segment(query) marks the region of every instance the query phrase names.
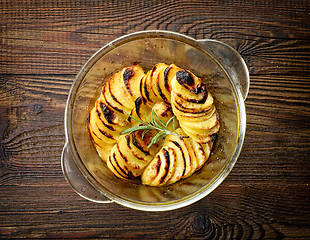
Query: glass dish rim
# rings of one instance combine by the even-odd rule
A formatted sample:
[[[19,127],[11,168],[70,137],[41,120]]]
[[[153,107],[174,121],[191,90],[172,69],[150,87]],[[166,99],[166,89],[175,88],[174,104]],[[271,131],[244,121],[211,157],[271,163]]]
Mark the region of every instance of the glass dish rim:
[[[72,113],[75,96],[77,94],[79,87],[88,71],[102,56],[119,46],[128,42],[138,39],[158,37],[180,41],[198,48],[205,54],[211,57],[214,61],[223,71],[227,76],[232,87],[234,93],[238,111],[238,126],[237,137],[234,148],[230,156],[230,161],[228,161],[219,173],[206,185],[192,194],[176,200],[166,202],[154,203],[141,202],[121,197],[114,194],[106,188],[99,191],[106,197],[122,205],[139,210],[152,211],[164,211],[171,210],[186,206],[198,201],[206,196],[210,193],[223,182],[233,168],[240,154],[244,140],[246,127],[246,117],[244,100],[241,93],[238,89],[235,82],[231,79],[226,71],[217,60],[202,48],[200,47],[199,40],[193,38],[179,33],[169,31],[157,30],[149,30],[136,32],[119,37],[105,45],[92,55],[77,74],[73,82],[68,95],[65,111],[65,119],[64,119],[66,143],[70,150],[75,163],[84,177],[87,179],[90,184],[98,190],[103,187],[91,175],[84,165],[82,160],[77,152],[72,136]]]

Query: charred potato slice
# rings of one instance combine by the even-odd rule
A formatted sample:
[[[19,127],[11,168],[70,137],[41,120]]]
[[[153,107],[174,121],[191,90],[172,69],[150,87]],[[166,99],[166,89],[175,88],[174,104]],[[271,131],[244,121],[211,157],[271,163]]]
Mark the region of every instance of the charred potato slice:
[[[200,131],[207,130],[208,130],[212,128],[216,125],[218,124],[218,116],[215,112],[213,115],[203,121],[197,122],[196,121],[194,125],[193,122],[189,120],[188,121],[184,121],[182,122],[183,126],[191,127],[192,129],[196,129],[197,131],[202,130]]]
[[[109,169],[118,177],[124,179],[132,179],[136,177],[141,175],[143,171],[144,170],[138,167],[133,167],[128,164],[129,159],[127,157],[124,153],[122,149],[121,150],[119,144],[116,144],[112,149],[107,164]]]
[[[182,69],[173,64],[171,64],[162,71],[160,72],[159,77],[157,83],[157,90],[161,97],[165,102],[170,103],[171,101],[171,81],[175,76],[176,72],[181,71]]]
[[[115,144],[109,144],[99,145],[95,144],[95,147],[98,154],[101,159],[105,162],[109,161],[108,160],[109,155],[106,153],[111,152],[112,149]]]
[[[161,94],[161,90],[162,89],[158,88],[160,82],[164,81],[164,70],[169,66],[163,63],[159,63],[155,65],[151,71],[150,78],[150,80],[151,88],[155,96],[160,100],[157,101],[165,100],[165,96]]]
[[[101,101],[100,97],[96,102],[95,104],[96,110],[98,117],[103,121],[101,122],[105,122],[108,124],[112,126],[112,125],[124,127],[128,127],[129,124],[128,117],[125,116],[125,114],[120,113],[112,108],[106,103]]]
[[[209,130],[205,130],[203,131],[187,127],[187,126],[182,125],[182,123],[180,123],[180,127],[194,140],[200,143],[208,143],[214,141],[214,139],[216,135],[219,130],[220,125],[218,124]]]
[[[140,88],[140,92],[143,99],[149,107],[152,107],[155,103],[163,100],[163,97],[165,100],[165,95],[161,94],[161,90],[158,86],[159,82],[164,81],[164,71],[168,66],[168,65],[161,63],[157,63],[152,69],[148,71],[146,75],[142,78]]]
[[[146,148],[150,142],[151,138],[154,136],[154,132],[148,132],[142,140],[142,131],[137,131],[130,134],[122,135],[117,142],[115,147],[112,148],[111,153],[108,160],[109,162],[108,166],[111,171],[118,177],[123,178],[130,179],[141,175],[144,169],[149,162],[152,161],[155,155],[160,147],[160,143],[156,144],[149,148]]]
[[[146,185],[155,186],[159,186],[167,184],[167,183],[171,178],[174,174],[176,169],[175,167],[176,159],[175,149],[168,147],[166,148],[162,148],[159,152],[155,157],[149,166],[144,171],[141,177],[142,182]]]
[[[133,66],[126,68],[112,76],[109,80],[109,91],[113,94],[115,101],[117,101],[123,108],[130,112],[134,107],[135,107],[134,102],[139,95],[140,95],[140,91],[139,87],[140,85],[141,79],[144,75],[144,71],[142,69],[139,65],[133,65]]]
[[[90,131],[92,135],[94,140],[97,144],[112,143],[116,143],[117,140],[119,135],[119,132],[113,131],[109,129],[105,126],[101,120],[97,115],[95,107],[91,110],[89,124]]]
[[[214,134],[216,134],[219,129],[219,119],[214,104],[214,100],[210,93],[207,91],[205,86],[200,79],[190,72],[186,71],[179,71],[171,82],[172,87],[171,102],[173,112],[179,121],[180,125],[184,132],[196,141],[203,143],[213,141]]]
[[[122,74],[122,88],[127,90],[123,92],[126,94],[128,93],[132,98],[133,101],[140,96],[140,83],[142,78],[145,74],[144,75],[144,70],[138,65],[134,65],[123,69]]]

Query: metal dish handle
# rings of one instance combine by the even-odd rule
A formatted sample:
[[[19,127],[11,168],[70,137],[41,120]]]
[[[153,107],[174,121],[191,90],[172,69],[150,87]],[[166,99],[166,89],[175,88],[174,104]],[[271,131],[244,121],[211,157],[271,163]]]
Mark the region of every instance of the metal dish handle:
[[[249,91],[250,80],[249,76],[249,72],[245,62],[238,52],[234,49],[228,45],[219,41],[210,39],[199,39],[198,42],[202,48],[212,55],[221,65],[230,77],[234,82],[236,88],[240,91],[242,96],[245,101]]]
[[[99,203],[112,203],[113,201],[109,199],[102,194],[93,187],[90,183],[83,175],[75,163],[69,148],[68,144],[66,142],[63,149],[61,158],[61,162],[62,170],[66,180],[74,191],[84,198],[91,201]]]

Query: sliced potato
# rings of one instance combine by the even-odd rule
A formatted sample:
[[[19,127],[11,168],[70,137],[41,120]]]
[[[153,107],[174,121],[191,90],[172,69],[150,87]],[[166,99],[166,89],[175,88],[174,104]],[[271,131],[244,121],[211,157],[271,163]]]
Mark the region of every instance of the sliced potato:
[[[190,141],[192,145],[193,149],[196,154],[197,158],[198,162],[197,160],[198,165],[197,166],[197,170],[201,168],[207,160],[209,157],[210,152],[207,147],[208,146],[210,145],[206,144],[201,144],[192,139],[190,139]],[[203,147],[204,145],[205,147],[205,148]]]
[[[185,170],[183,174],[182,178],[184,178],[188,177],[191,170],[191,164],[192,166],[191,160],[192,162],[191,157],[189,154],[189,152],[186,145],[185,144],[183,138],[181,138],[177,136],[172,135],[168,135],[166,139],[167,140],[171,141],[175,146],[176,147],[180,150],[182,154],[181,156],[184,162],[185,166]]]
[[[122,71],[120,71],[115,74],[109,79],[109,90],[112,95],[113,93],[113,98],[117,100],[118,103],[126,109],[131,109],[133,108],[133,104],[131,102],[131,97],[126,90],[125,92],[124,89],[120,86],[122,86]]]
[[[142,139],[142,131],[137,131],[131,134],[121,135],[116,144],[116,146],[112,148],[109,160],[110,161],[109,166],[110,170],[114,172],[118,177],[130,179],[141,175],[144,169],[153,158],[158,151],[161,146],[159,143],[152,146],[153,147],[147,148],[147,147],[150,142],[150,140],[154,135],[151,131],[146,134],[144,139]]]
[[[193,149],[192,142],[191,144],[190,138],[183,130],[182,128],[179,128],[175,131],[179,134],[184,137],[180,139],[182,142],[184,148],[186,148],[186,150],[188,153],[190,160],[191,167],[186,176],[183,178],[191,176],[197,169],[198,165],[198,160],[196,154]]]
[[[186,93],[190,92],[185,90],[184,88],[184,92],[177,92],[173,89],[171,93],[171,96],[174,100],[174,104],[185,110],[189,112],[190,111],[195,112],[204,110],[209,108],[214,102],[214,100],[212,96],[209,92],[204,100],[205,101],[198,101],[196,102],[191,99],[189,99]]]
[[[115,152],[116,144],[112,149],[107,162],[107,166],[114,175],[119,178],[126,180],[128,179],[126,172],[123,172],[120,167],[116,159],[116,154],[113,152]]]
[[[140,88],[141,95],[148,106],[151,107],[157,102],[161,100],[158,96],[156,96],[152,88],[152,77],[151,79],[152,70],[149,70],[143,78],[142,77]]]
[[[131,146],[132,142],[128,141],[129,135],[122,135],[119,139],[117,143],[119,150],[125,158],[128,165],[135,169],[142,169],[147,165],[148,161],[152,160],[153,157],[146,158],[141,154],[139,154],[140,152],[133,151],[133,149]]]
[[[195,122],[199,122],[208,120],[215,111],[216,110],[213,110],[214,107],[209,108],[211,109],[206,109],[206,110],[200,113],[188,113],[182,112],[177,108],[173,105],[172,106],[172,111],[179,121],[193,122],[195,125]]]
[[[132,167],[136,169],[141,169],[145,167],[154,157],[160,147],[158,143],[149,148],[147,148],[148,145],[150,141],[149,141],[151,133],[147,133],[144,139],[141,138],[142,133],[141,132],[143,131],[137,131],[135,132],[130,134],[122,135],[119,139],[118,143],[117,143],[119,148],[122,153],[126,157],[128,161],[127,163]],[[154,136],[153,134],[152,137]]]
[[[123,109],[125,108],[116,98],[110,91],[110,84],[111,83],[107,82],[106,83],[104,86],[100,95],[100,100],[106,103],[110,106],[115,110],[121,113],[123,113],[123,110],[129,110],[127,109]]]
[[[186,125],[183,124],[183,122],[181,122],[180,125],[186,134],[193,138],[195,137],[193,136],[199,136],[204,137],[211,136],[215,134],[219,131],[220,125],[219,123],[215,124],[212,128],[208,129],[199,129]]]
[[[140,156],[146,156],[150,155],[150,156],[154,157],[157,152],[158,152],[162,145],[163,140],[158,141],[157,143],[148,148],[149,143],[150,145],[151,140],[157,133],[157,131],[153,130],[148,131],[142,138],[143,131],[141,130],[130,134],[130,146],[134,149],[136,149],[134,151],[140,154],[142,155]]]
[[[161,120],[159,121],[155,115],[156,121],[156,122],[161,123],[159,122],[161,121],[165,126],[167,123],[174,115],[172,111],[171,105],[163,101],[162,102],[156,103],[152,108],[155,113],[158,117]],[[167,129],[171,131],[178,128],[179,127],[179,123],[177,119],[175,118],[174,120],[170,121],[170,122]]]
[[[89,126],[89,130],[92,141],[93,139],[94,144],[100,147],[106,144],[108,143],[99,138],[93,130],[90,124]],[[112,144],[114,143],[115,145],[115,142],[111,142],[107,144]]]
[[[119,133],[115,132],[113,132],[104,126],[100,120],[98,120],[95,107],[91,111],[89,121],[89,127],[91,131],[95,136],[93,136],[94,141],[101,144],[108,143],[116,143],[116,142],[118,138],[117,133],[119,136]]]
[[[95,147],[98,154],[101,159],[105,162],[107,162],[109,157],[109,155],[111,151],[111,150],[115,144],[109,144],[99,145],[95,144]]]
[[[128,118],[129,117],[124,114],[120,113],[112,108],[108,106],[109,105],[101,101],[101,99],[98,99],[95,104],[96,110],[97,110],[98,116],[103,122],[107,122],[108,124],[113,125],[125,127],[128,127],[129,123]]]
[[[196,121],[194,125],[193,122],[189,120],[190,121],[182,121],[182,125],[185,126],[189,127],[193,129],[196,129],[197,131],[202,130],[208,130],[212,128],[216,125],[218,124],[219,118],[218,120],[218,116],[214,111],[214,114],[208,118],[203,121],[197,122]]]
[[[123,153],[118,144],[117,144],[112,148],[111,153],[109,159],[109,160],[113,166],[114,167],[109,170],[113,171],[114,170],[123,178],[132,179],[136,177],[141,175],[143,171],[144,170],[140,168],[136,166],[137,167],[133,167],[128,164],[128,161],[130,161],[124,153]]]
[[[175,115],[179,121],[181,127],[185,133],[196,141],[203,143],[213,141],[212,135],[216,133],[219,129],[219,120],[214,104],[214,100],[212,96],[206,89],[204,85],[201,80],[193,75],[187,79],[185,76],[184,80],[179,80],[177,75],[171,82],[172,87],[171,100],[172,110]],[[196,86],[197,92],[193,91],[194,87],[192,86]],[[203,89],[200,92],[199,89]]]
[[[165,100],[165,96],[161,94],[161,90],[158,88],[159,84],[159,82],[163,82],[164,80],[164,72],[168,65],[163,63],[159,63],[155,65],[151,71],[150,78],[150,80],[151,88],[155,96],[159,98],[161,100]]]
[[[153,186],[157,186],[166,185],[167,183],[171,178],[174,174],[176,169],[175,165],[176,161],[176,156],[175,151],[173,148],[167,147],[163,147],[157,154],[155,157],[146,168],[143,173],[141,177],[141,179],[143,184]]]
[[[167,173],[169,168],[169,155],[165,154],[165,151],[168,151],[164,149],[157,154],[150,164],[144,171],[141,177],[142,182],[146,185],[154,186],[158,186],[161,184]]]
[[[194,129],[194,130],[190,128],[187,128],[181,124],[180,126],[184,131],[187,134],[194,140],[200,143],[208,143],[213,141],[214,140],[214,136],[213,135],[217,133],[219,128],[219,125],[216,125],[212,130],[212,132],[208,131],[198,131]]]
[[[196,122],[200,122],[207,121],[212,115],[216,113],[216,110],[214,105],[213,105],[209,108],[211,109],[205,110],[203,114],[192,114],[188,113],[184,114],[185,113],[181,112],[173,106],[172,108],[174,113],[177,114],[179,122],[180,121],[185,122],[189,122],[193,124],[196,124]]]
[[[165,185],[170,181],[176,170],[176,154],[174,149],[169,147],[163,147],[164,150],[165,148],[169,155],[169,166],[166,173],[165,178],[162,178],[161,181],[160,185]]]
[[[128,111],[134,108],[134,101],[132,96],[124,86],[122,74],[123,72],[122,70],[114,75],[109,79],[110,92],[112,93],[114,97],[123,107],[125,109]]]
[[[183,138],[184,143],[188,151],[189,155],[191,159],[191,168],[189,172],[188,173],[188,177],[192,175],[198,168],[198,161],[195,151],[194,152],[192,144],[189,138]]]
[[[183,85],[182,85],[178,82],[176,77],[174,77],[171,81],[172,91],[178,95],[182,95],[182,98],[188,102],[199,103],[204,103],[207,98],[208,94],[207,90],[206,90],[204,85],[202,84],[201,79],[197,78],[197,82],[195,83],[196,87],[195,89],[188,89]]]
[[[152,108],[148,105],[142,100],[142,97],[140,97],[136,99],[135,104],[135,108],[133,112],[133,117],[137,117],[144,122],[150,121],[150,116]]]
[[[172,64],[165,68],[165,70],[160,72],[159,76],[159,80],[157,83],[157,90],[159,94],[160,92],[161,97],[165,102],[170,103],[171,101],[171,81],[175,76],[177,71],[182,71],[182,69],[173,64]]]
[[[196,97],[204,93],[205,88],[202,88],[202,83],[201,79],[194,75],[194,74],[187,70],[177,71],[175,76],[171,81],[172,91],[175,91],[181,93],[186,93],[190,100],[191,99],[195,100],[199,99],[201,99]]]
[[[164,144],[165,147],[169,147],[174,149],[176,156],[175,169],[174,173],[171,177],[167,182],[167,184],[171,184],[174,183],[179,180],[183,177],[186,171],[186,167],[187,168],[185,159],[183,157],[181,149],[175,145],[176,144],[169,140],[168,141],[166,140]]]
[[[95,131],[98,127],[99,133],[100,131],[99,135],[103,134],[106,135],[111,135],[113,139],[117,140],[121,132],[117,131],[125,128],[114,124],[110,124],[104,120],[103,120],[98,116],[99,114],[95,108],[91,111],[90,116],[90,124],[93,124],[93,128]]]
[[[124,114],[119,113],[114,111],[111,113],[107,111],[106,115],[107,114],[113,114],[114,118],[112,119],[109,115],[106,117],[102,110],[102,106],[101,108],[100,103],[99,101],[94,105],[96,105],[96,109],[97,119],[101,121],[107,128],[113,130],[111,131],[116,131],[120,132],[124,130],[125,129],[127,129],[130,124],[130,123],[128,120],[128,116]]]
[[[125,68],[122,71],[122,78],[121,76],[122,81],[122,85],[121,85],[124,90],[124,93],[127,94],[127,93],[131,96],[133,101],[140,96],[140,83],[143,76],[145,75],[143,69],[138,65],[132,65],[132,66]]]

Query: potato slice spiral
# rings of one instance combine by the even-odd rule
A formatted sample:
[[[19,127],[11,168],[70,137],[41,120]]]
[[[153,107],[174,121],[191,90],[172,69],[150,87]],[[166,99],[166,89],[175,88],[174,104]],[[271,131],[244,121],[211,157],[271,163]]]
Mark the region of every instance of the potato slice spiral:
[[[160,186],[171,184],[188,177],[203,166],[209,157],[213,141],[220,127],[218,115],[214,103],[214,99],[201,80],[192,73],[173,64],[169,65],[163,63],[159,63],[146,73],[137,64],[123,69],[115,74],[103,85],[101,93],[90,113],[89,120],[89,131],[95,147],[100,157],[106,162],[107,166],[116,177],[123,179],[132,179],[140,176],[143,185]],[[168,126],[168,130],[177,134],[170,134],[148,149],[148,145],[153,137],[157,134],[157,130],[151,130],[145,133],[141,130],[122,135],[122,131],[139,124],[134,118],[138,119],[144,122],[152,122],[150,117],[153,110],[163,123],[167,123],[171,117],[175,116],[177,120]]]

